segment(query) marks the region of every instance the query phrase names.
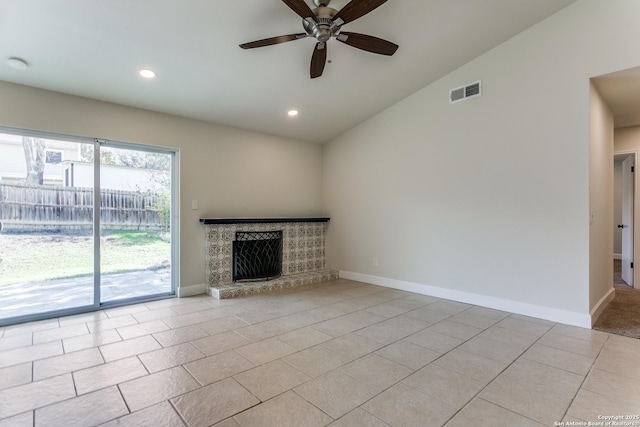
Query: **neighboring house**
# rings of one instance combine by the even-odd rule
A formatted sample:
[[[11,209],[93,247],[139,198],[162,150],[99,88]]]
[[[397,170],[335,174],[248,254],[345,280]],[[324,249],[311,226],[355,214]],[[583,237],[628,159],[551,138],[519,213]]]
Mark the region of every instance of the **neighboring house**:
[[[56,185],[68,187],[93,187],[93,163],[81,160],[81,147],[79,143],[56,140],[46,140],[45,156],[44,185]],[[154,178],[162,172],[148,169],[102,164],[100,168],[101,174],[101,188],[106,189],[129,191],[149,191],[158,188]],[[18,183],[24,180],[27,174],[25,157],[21,136],[0,133],[0,181],[4,183]]]
[[[114,165],[106,165],[102,164],[100,167],[100,180],[102,189],[120,190],[129,191],[149,191],[157,189],[158,185],[154,181],[154,176],[163,172],[148,169],[136,168]],[[63,161],[65,186],[72,187],[93,187],[93,163],[74,161]]]
[[[6,134],[0,134],[0,181],[7,183],[16,183],[25,179],[27,173],[25,156],[21,136]],[[80,159],[80,144],[53,140],[46,140],[44,180],[44,185],[66,185],[64,181],[65,165],[65,161],[71,161]]]

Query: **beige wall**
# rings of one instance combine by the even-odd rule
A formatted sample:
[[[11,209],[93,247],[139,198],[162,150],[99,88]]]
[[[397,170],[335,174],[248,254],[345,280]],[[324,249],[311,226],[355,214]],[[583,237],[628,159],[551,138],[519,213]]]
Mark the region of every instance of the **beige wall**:
[[[640,150],[640,126],[633,126],[635,127],[630,127],[615,129],[614,137],[615,141],[614,144],[616,152],[627,152],[636,150]]]
[[[613,245],[613,235],[610,230],[613,222],[613,174],[614,131],[613,122],[613,115],[592,82],[590,88],[590,193],[590,232],[589,236],[590,276],[590,309],[595,307],[613,289],[613,265],[612,261]]]
[[[523,312],[535,308],[542,316],[588,325],[593,302],[590,296],[589,159],[590,78],[638,65],[640,2],[633,0],[581,0],[325,145],[324,152],[324,207],[332,218],[327,248],[330,267],[384,280],[415,284],[414,289],[446,289],[450,295],[478,295],[477,301],[501,299]],[[482,78],[483,97],[451,105],[447,103],[448,89]],[[374,256],[379,258],[379,267],[371,265]],[[597,217],[596,222],[608,221],[606,217]]]
[[[180,150],[180,286],[205,284],[204,227],[198,223],[199,217],[228,217],[293,216],[316,215],[321,213],[321,173],[322,161],[321,146],[314,144],[284,139],[202,122],[156,113],[0,82],[0,126],[4,126],[168,147]],[[192,199],[199,200],[200,210],[190,210]]]

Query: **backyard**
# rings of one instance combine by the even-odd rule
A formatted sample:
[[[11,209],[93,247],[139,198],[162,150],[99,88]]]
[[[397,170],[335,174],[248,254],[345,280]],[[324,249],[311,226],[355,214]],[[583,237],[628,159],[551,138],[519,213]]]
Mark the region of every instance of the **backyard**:
[[[103,303],[172,294],[175,277],[171,262],[172,249],[171,232],[171,175],[173,155],[162,150],[110,146],[106,143],[79,142],[16,134],[0,133],[0,324],[24,316],[41,316],[49,312],[84,309]],[[94,241],[93,228],[100,228],[100,237]],[[96,259],[100,270],[95,271]],[[96,258],[96,247],[101,255]]]
[[[0,286],[14,284],[45,281],[60,279],[91,276],[93,272],[93,236],[85,234],[43,233],[0,233]],[[104,232],[101,238],[101,274],[111,274],[147,270],[157,270],[169,267],[170,253],[169,231],[139,231],[133,230],[119,231],[113,230]]]

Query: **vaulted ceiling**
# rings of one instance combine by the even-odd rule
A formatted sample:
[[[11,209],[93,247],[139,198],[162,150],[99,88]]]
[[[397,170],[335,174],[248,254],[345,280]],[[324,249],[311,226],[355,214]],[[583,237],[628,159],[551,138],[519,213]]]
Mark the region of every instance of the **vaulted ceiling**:
[[[269,37],[303,32],[301,18],[279,0],[0,0],[0,80],[301,140],[322,143],[351,128],[565,7],[576,0],[390,0],[369,14],[344,26],[344,30],[372,35],[397,43],[401,48],[391,57],[372,54],[332,40],[328,42],[328,63],[321,78],[309,79],[309,65],[315,42],[311,37],[282,44],[250,50],[239,49],[239,44]],[[5,62],[12,57],[22,58],[30,66],[24,70],[14,69]],[[154,80],[144,80],[136,74],[140,68],[150,68],[158,74]],[[332,0],[330,6],[340,10],[349,0]],[[286,117],[289,109],[300,110],[299,116],[293,119]]]

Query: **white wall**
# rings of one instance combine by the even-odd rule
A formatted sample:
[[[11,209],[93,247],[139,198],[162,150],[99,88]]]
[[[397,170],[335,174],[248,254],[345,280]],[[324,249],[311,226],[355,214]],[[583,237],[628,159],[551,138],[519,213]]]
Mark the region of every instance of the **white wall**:
[[[204,228],[198,221],[200,217],[317,216],[321,211],[321,173],[322,161],[321,146],[314,144],[280,138],[182,118],[6,83],[0,81],[0,126],[4,126],[152,145],[180,149],[180,287],[199,285],[205,283]],[[190,210],[192,199],[199,200],[200,210]]]
[[[323,205],[332,218],[328,239],[329,266],[345,271],[348,276],[452,296],[586,326],[590,325],[589,311],[593,308],[590,286],[589,180],[590,168],[590,87],[589,78],[638,65],[640,2],[633,0],[581,0],[325,145]],[[449,106],[448,89],[482,78],[484,96]],[[372,257],[379,258],[379,267],[372,267]]]

